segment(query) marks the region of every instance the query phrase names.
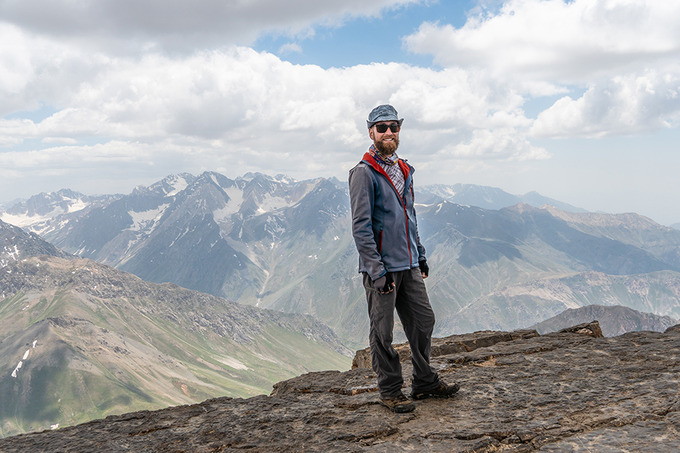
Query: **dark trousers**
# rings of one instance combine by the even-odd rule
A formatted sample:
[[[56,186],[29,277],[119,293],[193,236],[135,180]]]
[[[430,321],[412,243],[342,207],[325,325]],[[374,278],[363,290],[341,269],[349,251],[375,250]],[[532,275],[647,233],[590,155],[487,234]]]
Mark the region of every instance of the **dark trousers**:
[[[400,394],[403,383],[402,371],[398,354],[392,346],[395,308],[400,319],[410,346],[413,369],[412,389],[414,392],[431,390],[439,385],[439,378],[436,372],[430,365],[431,338],[435,321],[435,317],[428,298],[425,285],[419,269],[414,269],[392,273],[395,284],[395,290],[388,294],[381,294],[377,292],[370,277],[364,272],[363,279],[367,299],[370,324],[369,341],[372,359],[372,366],[377,375],[378,388],[382,397],[392,397]]]

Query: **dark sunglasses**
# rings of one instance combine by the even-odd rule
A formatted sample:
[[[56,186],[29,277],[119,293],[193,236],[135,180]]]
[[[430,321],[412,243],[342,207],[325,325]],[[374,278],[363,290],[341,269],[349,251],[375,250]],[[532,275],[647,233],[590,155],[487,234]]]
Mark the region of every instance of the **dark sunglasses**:
[[[396,133],[400,131],[400,125],[397,123],[392,123],[390,124],[379,124],[375,125],[377,132],[381,133],[385,133],[387,131],[388,127],[392,133]]]

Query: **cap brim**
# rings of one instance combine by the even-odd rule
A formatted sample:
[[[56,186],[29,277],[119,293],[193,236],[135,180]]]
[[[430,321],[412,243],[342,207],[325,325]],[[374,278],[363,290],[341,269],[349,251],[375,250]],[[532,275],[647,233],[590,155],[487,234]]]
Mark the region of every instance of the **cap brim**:
[[[381,119],[372,122],[367,120],[367,124],[368,128],[369,129],[375,125],[376,124],[381,122],[392,121],[397,121],[399,124],[401,126],[404,120],[404,118],[400,119],[393,119],[395,120],[389,119]]]

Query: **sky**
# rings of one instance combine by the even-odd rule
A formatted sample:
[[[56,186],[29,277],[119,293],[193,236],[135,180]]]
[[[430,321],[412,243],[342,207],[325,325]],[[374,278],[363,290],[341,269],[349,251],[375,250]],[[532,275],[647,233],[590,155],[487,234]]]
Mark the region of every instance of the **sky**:
[[[0,203],[66,188],[87,194],[130,193],[136,185],[149,185],[171,174],[215,171],[234,178],[253,171],[302,179],[333,176],[343,181],[370,144],[365,122],[370,110],[380,104],[391,103],[404,119],[398,154],[416,168],[415,185],[460,183],[493,186],[517,195],[532,191],[591,211],[613,213],[636,212],[664,225],[680,222],[680,31],[680,0],[478,0],[456,1],[414,0],[365,1],[291,0],[1,0],[0,5]]]

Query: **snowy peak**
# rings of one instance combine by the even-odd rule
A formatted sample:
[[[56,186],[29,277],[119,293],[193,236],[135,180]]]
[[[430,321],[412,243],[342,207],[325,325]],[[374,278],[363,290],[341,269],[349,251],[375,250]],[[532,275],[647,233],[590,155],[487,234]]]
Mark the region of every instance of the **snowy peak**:
[[[439,200],[445,200],[462,205],[475,206],[483,208],[496,210],[522,203],[541,208],[546,205],[554,206],[562,210],[573,212],[586,212],[582,209],[541,195],[534,191],[523,195],[514,195],[494,187],[458,183],[451,185],[438,184],[421,186],[418,191],[418,204],[430,204],[435,203]]]
[[[196,179],[196,177],[187,173],[182,173],[175,175],[170,175],[163,179],[147,187],[142,185],[138,186],[133,190],[132,195],[142,195],[154,194],[165,197],[172,197],[182,191]]]
[[[139,186],[130,193],[101,206],[72,213],[61,214],[40,230],[47,239],[64,250],[126,270],[152,281],[171,281],[187,287],[215,294],[224,294],[228,290],[237,297],[244,291],[252,291],[251,282],[266,281],[270,266],[281,258],[274,251],[297,236],[312,233],[322,236],[337,217],[348,211],[346,190],[323,178],[301,181],[281,176],[271,177],[257,172],[233,180],[214,172],[205,172],[197,176],[187,174],[171,175],[147,187]],[[222,287],[228,279],[229,288]]]
[[[10,264],[25,258],[42,255],[48,255],[60,257],[66,256],[66,254],[43,240],[35,234],[27,232],[20,228],[6,223],[0,220],[0,269],[4,268]]]
[[[77,212],[84,209],[92,204],[96,197],[89,197],[80,193],[72,191],[68,189],[63,189],[56,192],[42,193],[33,196],[27,200],[16,204],[9,208],[5,212],[0,215],[0,219],[8,223],[21,227],[29,226],[49,220],[62,214]]]

